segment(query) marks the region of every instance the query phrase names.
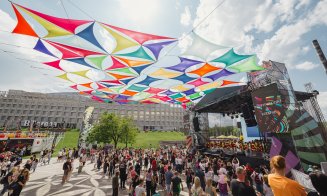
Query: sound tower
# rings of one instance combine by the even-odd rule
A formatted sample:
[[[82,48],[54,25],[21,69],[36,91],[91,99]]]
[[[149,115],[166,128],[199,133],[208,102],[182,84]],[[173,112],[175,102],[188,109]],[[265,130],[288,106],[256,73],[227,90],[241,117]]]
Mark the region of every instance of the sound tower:
[[[199,121],[198,117],[194,117],[193,120],[194,131],[197,132],[201,131],[200,130]]]
[[[247,126],[248,127],[252,127],[257,125],[253,111],[248,104],[243,104],[241,107],[242,112],[244,117],[245,122]]]

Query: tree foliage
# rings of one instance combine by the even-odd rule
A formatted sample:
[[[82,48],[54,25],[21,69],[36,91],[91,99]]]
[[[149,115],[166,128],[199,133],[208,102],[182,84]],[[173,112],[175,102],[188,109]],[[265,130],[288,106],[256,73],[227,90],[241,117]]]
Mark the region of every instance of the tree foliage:
[[[101,116],[99,120],[94,126],[91,130],[87,139],[88,142],[94,142],[96,141],[100,143],[109,143],[113,142],[115,147],[117,147],[118,142],[123,142],[126,144],[135,142],[136,132],[136,127],[133,120],[131,118],[123,117],[118,116],[112,113],[108,113],[106,112],[101,115]]]

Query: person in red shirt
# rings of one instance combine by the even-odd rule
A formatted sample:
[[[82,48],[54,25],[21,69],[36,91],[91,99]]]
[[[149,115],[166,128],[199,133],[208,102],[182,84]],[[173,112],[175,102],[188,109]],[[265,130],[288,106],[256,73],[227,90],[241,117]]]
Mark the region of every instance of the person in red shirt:
[[[154,159],[152,160],[152,164],[151,162],[153,172],[156,172],[157,170],[157,162],[154,156]]]

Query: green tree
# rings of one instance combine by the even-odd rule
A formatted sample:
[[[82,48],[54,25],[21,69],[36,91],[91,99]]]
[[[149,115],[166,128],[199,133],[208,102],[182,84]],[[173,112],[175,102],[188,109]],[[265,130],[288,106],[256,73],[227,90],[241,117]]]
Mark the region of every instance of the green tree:
[[[137,133],[137,129],[134,123],[133,119],[132,119],[128,117],[122,117],[120,123],[121,135],[120,142],[124,143],[126,148],[129,142],[131,144],[135,143],[135,141]]]
[[[109,143],[112,141],[114,142],[114,146],[117,147],[117,144],[121,136],[120,122],[120,118],[114,114],[105,112],[101,116],[99,120],[94,126],[91,130],[87,139],[88,142],[92,142],[96,141],[98,142]]]

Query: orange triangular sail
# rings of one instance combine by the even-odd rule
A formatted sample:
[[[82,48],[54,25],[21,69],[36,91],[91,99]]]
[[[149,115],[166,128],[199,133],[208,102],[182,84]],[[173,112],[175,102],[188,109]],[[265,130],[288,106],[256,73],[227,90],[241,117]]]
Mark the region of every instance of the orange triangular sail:
[[[38,36],[28,23],[24,18],[13,4],[12,5],[12,6],[16,15],[16,17],[18,21],[16,26],[12,32],[13,33],[27,35],[35,37],[39,37]]]

